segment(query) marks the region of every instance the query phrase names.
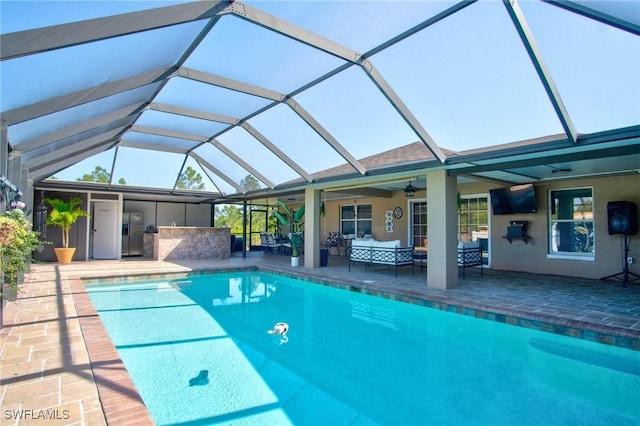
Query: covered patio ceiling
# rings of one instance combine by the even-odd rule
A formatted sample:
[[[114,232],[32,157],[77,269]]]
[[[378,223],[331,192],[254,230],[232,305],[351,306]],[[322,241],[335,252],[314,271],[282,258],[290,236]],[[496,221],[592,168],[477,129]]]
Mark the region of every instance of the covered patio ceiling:
[[[446,168],[462,182],[485,179],[510,184],[580,176],[638,172],[640,168],[640,3],[631,1],[577,2],[502,1],[318,2],[219,1],[175,2],[111,1],[89,2],[0,1],[1,141],[11,156],[18,156],[35,186],[119,191],[134,197],[219,202],[291,196],[310,185],[341,195],[349,185],[387,190],[399,189],[431,168]],[[181,180],[188,169],[203,177],[199,182]]]

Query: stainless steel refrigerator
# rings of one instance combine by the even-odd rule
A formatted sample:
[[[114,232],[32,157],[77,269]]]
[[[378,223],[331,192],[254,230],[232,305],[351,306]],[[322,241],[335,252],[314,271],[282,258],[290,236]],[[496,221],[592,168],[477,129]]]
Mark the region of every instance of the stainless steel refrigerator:
[[[134,256],[143,255],[143,244],[144,222],[144,217],[142,213],[123,213],[122,226],[122,256]]]

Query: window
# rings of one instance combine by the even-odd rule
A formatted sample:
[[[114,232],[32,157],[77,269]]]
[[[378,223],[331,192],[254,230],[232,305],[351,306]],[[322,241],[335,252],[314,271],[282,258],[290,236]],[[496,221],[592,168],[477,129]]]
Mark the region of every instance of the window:
[[[593,205],[593,194],[592,188],[577,188],[579,189],[557,190],[550,191],[550,222],[549,226],[550,234],[550,254],[557,254],[593,257],[595,244]]]
[[[458,231],[460,241],[465,242],[475,241],[479,239],[488,239],[488,229],[489,205],[487,196],[464,198],[460,200]]]
[[[372,232],[372,208],[371,204],[365,204],[361,205],[347,205],[341,206],[341,234],[351,234],[355,235],[360,234],[366,234],[370,235]]]

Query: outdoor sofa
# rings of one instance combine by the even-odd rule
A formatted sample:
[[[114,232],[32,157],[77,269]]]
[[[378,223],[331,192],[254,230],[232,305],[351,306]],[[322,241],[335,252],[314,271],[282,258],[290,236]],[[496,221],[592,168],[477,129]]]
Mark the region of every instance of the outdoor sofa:
[[[365,269],[372,265],[385,265],[395,268],[395,274],[397,279],[398,269],[399,266],[411,266],[414,275],[414,247],[400,247],[400,240],[384,241],[380,241],[372,239],[367,239],[355,238],[352,242],[348,249],[348,258],[349,272],[351,269],[351,265],[357,262],[365,263]]]

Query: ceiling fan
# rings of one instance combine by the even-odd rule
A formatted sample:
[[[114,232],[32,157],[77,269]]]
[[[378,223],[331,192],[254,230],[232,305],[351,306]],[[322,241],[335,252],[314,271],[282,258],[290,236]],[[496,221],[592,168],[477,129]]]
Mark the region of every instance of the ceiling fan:
[[[415,193],[416,192],[421,189],[416,187],[411,184],[411,181],[409,181],[409,184],[404,188],[405,196],[409,198],[414,197]]]

